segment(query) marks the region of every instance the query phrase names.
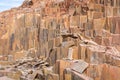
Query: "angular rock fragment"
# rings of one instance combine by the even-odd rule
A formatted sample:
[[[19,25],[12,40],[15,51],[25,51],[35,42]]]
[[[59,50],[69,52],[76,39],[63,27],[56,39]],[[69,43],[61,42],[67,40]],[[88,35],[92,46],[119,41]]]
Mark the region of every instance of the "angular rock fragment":
[[[75,62],[71,65],[71,69],[79,73],[83,73],[88,66],[89,64],[81,60]]]

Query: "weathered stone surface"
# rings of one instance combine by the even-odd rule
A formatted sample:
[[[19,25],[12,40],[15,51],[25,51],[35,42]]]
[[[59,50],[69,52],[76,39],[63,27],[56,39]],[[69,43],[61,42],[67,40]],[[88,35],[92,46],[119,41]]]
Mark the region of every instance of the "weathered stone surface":
[[[25,80],[26,79],[31,80],[29,79],[36,80],[40,79],[43,80],[100,80],[119,80],[120,55],[120,1],[118,0],[25,0],[21,6],[17,8],[12,8],[11,10],[5,11],[0,13],[0,65],[0,69],[5,69],[5,73],[3,72],[4,76],[7,72],[6,70],[10,69],[11,73],[12,74],[6,75],[17,80],[21,79]],[[52,72],[51,66],[54,66],[54,72]],[[79,63],[79,59],[82,59],[83,61]],[[18,75],[19,71],[23,74]],[[71,66],[72,64],[72,68],[70,68]],[[69,68],[69,70],[66,69]]]
[[[88,63],[87,63],[82,60],[78,60],[80,61],[76,61],[76,62],[72,64],[71,69],[72,69],[77,72],[79,73],[83,73],[88,66]]]

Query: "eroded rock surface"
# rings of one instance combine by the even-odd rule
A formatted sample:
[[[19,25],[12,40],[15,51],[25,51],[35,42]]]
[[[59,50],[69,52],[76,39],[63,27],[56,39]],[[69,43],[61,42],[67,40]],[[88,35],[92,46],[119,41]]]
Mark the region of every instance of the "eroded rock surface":
[[[120,66],[120,8],[120,0],[25,0],[21,6],[0,13],[0,54],[1,74],[1,78],[11,78],[17,80],[39,80],[37,79],[44,80],[119,80]],[[83,62],[87,64],[86,66],[82,66]],[[76,63],[76,67],[72,65]],[[76,71],[78,70],[80,66],[80,70]]]

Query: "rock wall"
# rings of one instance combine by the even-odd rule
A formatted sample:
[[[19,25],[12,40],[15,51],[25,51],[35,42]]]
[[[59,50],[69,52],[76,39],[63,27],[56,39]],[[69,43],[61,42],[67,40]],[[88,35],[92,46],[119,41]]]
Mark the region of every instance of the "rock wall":
[[[63,58],[72,59],[78,60],[81,59],[89,63],[89,67],[83,72],[81,72],[94,80],[119,80],[119,76],[117,76],[120,71],[119,66],[120,60],[119,62],[120,50],[120,15],[120,1],[118,0],[25,0],[21,6],[20,7],[11,9],[11,10],[0,13],[0,54],[4,57],[0,59],[3,60],[11,60],[8,55],[13,55],[12,60],[15,60],[21,58],[16,54],[18,53],[22,51],[23,51],[24,54],[28,54],[30,56],[34,58],[44,58],[48,61],[51,66],[55,65],[55,71],[60,76],[59,80],[80,80],[79,78],[78,77],[82,76],[81,79],[82,80],[88,80],[87,78],[82,75],[72,71],[72,75],[78,75],[72,79],[66,79],[69,77],[64,77],[68,74],[62,72],[67,68],[63,66],[64,64],[64,60],[62,61]],[[67,62],[71,64],[73,63],[69,61],[65,61],[65,65]],[[112,74],[112,73],[114,69],[117,73]],[[60,59],[62,59],[60,61],[56,61]],[[57,67],[60,66],[59,70]]]

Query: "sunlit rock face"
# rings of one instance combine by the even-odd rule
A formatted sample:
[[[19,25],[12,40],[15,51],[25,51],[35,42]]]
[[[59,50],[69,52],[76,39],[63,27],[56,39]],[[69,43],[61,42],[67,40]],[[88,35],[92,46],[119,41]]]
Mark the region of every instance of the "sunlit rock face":
[[[90,80],[118,80],[120,79],[118,75],[120,72],[119,66],[120,66],[120,25],[120,1],[118,0],[25,0],[21,6],[17,8],[12,8],[11,10],[5,11],[0,13],[0,60],[7,61],[12,61],[28,57],[38,59],[42,59],[46,61],[52,66],[54,65],[55,70],[56,74],[58,74],[60,78],[60,80],[68,80],[70,79],[65,75],[69,74],[63,71],[67,69],[65,68],[71,68],[72,63],[76,63],[75,65],[77,65],[81,68],[79,72],[84,74],[89,77],[90,77]],[[76,68],[76,67],[71,69],[71,74],[73,78],[69,80],[81,80],[80,79],[81,75],[83,79],[84,80],[89,80],[89,78],[84,77],[80,74],[76,73],[78,67]],[[80,65],[79,62],[77,64],[74,60],[80,60],[78,59],[84,60],[80,62],[82,64],[83,62],[86,64]],[[116,73],[111,73],[114,72],[114,69]],[[59,79],[55,79],[53,80],[57,80]],[[86,67],[82,66],[85,65]],[[68,59],[66,60],[63,59]]]
[[[85,36],[91,37],[95,39],[95,42],[98,37],[96,36],[102,36],[102,31],[103,29],[114,34],[120,34],[119,22],[120,18],[116,16],[119,16],[119,12],[118,3],[114,1],[99,1],[85,0],[81,1],[73,0],[69,1],[71,0],[25,0],[21,6],[16,9],[17,8],[14,8],[12,9],[1,13],[0,28],[0,36],[1,40],[0,45],[1,43],[0,53],[3,54],[10,54],[12,50],[13,51],[26,50],[30,48],[40,49],[41,44],[43,44],[44,40],[46,45],[47,44],[49,44],[46,42],[49,42],[49,31],[51,34],[50,30],[54,30],[53,31],[57,30],[57,26],[59,25],[62,31],[64,29],[68,30],[70,28],[77,28],[75,27],[84,28],[85,30]],[[102,44],[100,40],[97,40],[99,44]],[[103,5],[108,7],[104,7],[100,5]],[[42,37],[45,37],[46,40],[45,40]],[[42,38],[43,40],[43,42],[42,43]],[[111,6],[107,6],[109,5],[111,5]],[[98,3],[100,4],[95,4]]]

